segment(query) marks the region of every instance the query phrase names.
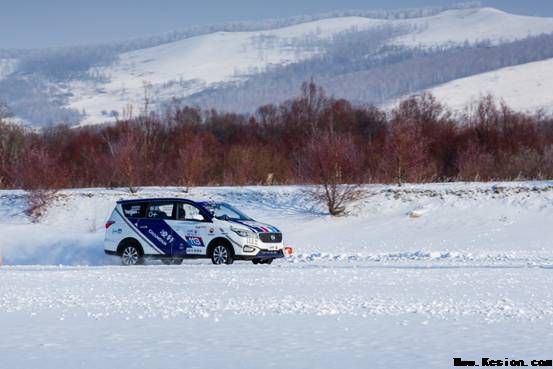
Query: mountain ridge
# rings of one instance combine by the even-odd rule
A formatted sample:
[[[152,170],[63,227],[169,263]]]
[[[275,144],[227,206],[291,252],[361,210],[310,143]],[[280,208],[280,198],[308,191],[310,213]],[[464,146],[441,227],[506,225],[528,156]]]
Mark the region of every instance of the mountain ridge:
[[[17,117],[27,108],[39,105],[43,110],[52,109],[51,114],[62,120],[73,120],[73,124],[96,124],[144,113],[145,96],[151,109],[159,111],[172,101],[225,110],[254,111],[262,103],[279,103],[299,88],[300,80],[319,79],[320,75],[316,65],[319,61],[330,63],[327,77],[340,80],[341,76],[364,68],[369,71],[383,59],[391,67],[398,63],[425,53],[442,57],[438,52],[464,47],[485,49],[544,34],[553,34],[553,18],[513,15],[494,8],[468,6],[425,13],[419,9],[420,17],[372,18],[353,16],[322,19],[259,31],[219,31],[189,37],[151,47],[113,54],[83,49],[82,55],[55,55],[49,59],[37,58],[26,64],[18,60],[17,65],[0,58],[0,99],[13,106]],[[248,103],[233,100],[234,91],[243,91],[248,81],[259,81],[268,86],[267,81],[280,79],[278,91]],[[73,60],[74,68],[59,68],[55,62],[63,58]],[[397,98],[416,91],[403,88],[386,94]],[[5,91],[15,84],[22,91],[15,97]],[[256,94],[256,85],[252,82],[245,95]],[[33,122],[33,117],[20,118],[32,125],[49,125]],[[295,85],[282,89],[282,81],[294,81]],[[38,92],[29,97],[25,95],[31,88]],[[328,90],[332,94],[341,91],[330,86]],[[353,82],[359,90],[364,80]],[[474,74],[482,74],[483,68],[475,68]],[[360,101],[360,103],[386,103],[381,101]],[[431,89],[449,81],[439,81],[438,85],[427,87]],[[343,49],[346,53],[341,61],[339,54]],[[498,63],[499,68],[512,64]],[[21,70],[21,64],[31,72]],[[293,72],[283,72],[287,68]]]

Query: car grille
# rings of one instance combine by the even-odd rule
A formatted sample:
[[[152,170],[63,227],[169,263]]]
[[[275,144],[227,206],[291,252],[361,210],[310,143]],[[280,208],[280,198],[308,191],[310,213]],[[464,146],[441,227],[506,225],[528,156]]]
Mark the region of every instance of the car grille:
[[[284,257],[284,254],[282,250],[260,250],[258,254],[255,255],[256,258],[277,258]]]
[[[259,236],[260,240],[265,243],[278,243],[282,242],[282,234],[280,233],[260,233]]]

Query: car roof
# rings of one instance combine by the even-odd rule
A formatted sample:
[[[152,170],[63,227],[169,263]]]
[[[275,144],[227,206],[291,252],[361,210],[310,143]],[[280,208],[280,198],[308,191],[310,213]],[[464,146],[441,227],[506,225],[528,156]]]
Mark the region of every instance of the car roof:
[[[221,204],[225,204],[227,203],[220,201],[216,201],[210,200],[208,201],[203,201],[197,202],[198,204],[203,205],[208,205]]]
[[[139,204],[143,203],[160,202],[186,202],[196,204],[200,206],[201,202],[197,202],[189,199],[179,198],[140,198],[142,199],[122,200],[117,201],[118,204],[126,205],[129,204]]]

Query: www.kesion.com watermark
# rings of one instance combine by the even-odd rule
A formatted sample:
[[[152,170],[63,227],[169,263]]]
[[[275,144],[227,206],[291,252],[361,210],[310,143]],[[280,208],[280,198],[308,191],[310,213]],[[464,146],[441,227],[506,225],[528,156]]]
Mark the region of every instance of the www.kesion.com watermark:
[[[507,359],[509,358],[501,359],[483,358],[479,361],[471,360],[465,360],[461,358],[453,358],[453,365],[456,367],[474,367],[478,366],[485,367],[553,367],[553,360],[529,360]]]

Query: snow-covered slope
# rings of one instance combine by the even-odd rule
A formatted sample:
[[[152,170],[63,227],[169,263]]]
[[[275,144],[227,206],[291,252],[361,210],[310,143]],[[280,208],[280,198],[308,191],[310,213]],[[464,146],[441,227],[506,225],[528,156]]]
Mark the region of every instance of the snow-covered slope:
[[[144,104],[144,81],[151,84],[147,93],[159,101],[185,97],[221,83],[243,79],[245,75],[264,71],[272,65],[284,65],[303,60],[317,54],[317,49],[307,47],[301,42],[310,39],[327,39],[340,32],[355,30],[364,30],[385,25],[410,27],[411,32],[396,39],[394,43],[410,46],[431,46],[490,40],[496,43],[524,38],[528,36],[553,32],[553,19],[513,15],[491,8],[450,10],[434,16],[412,19],[386,20],[357,17],[345,17],[325,19],[273,30],[254,32],[221,32],[194,37],[155,47],[122,54],[118,63],[100,71],[111,78],[109,83],[101,84],[73,80],[69,88],[73,96],[70,101],[70,106],[80,111],[85,110],[88,115],[83,124],[94,123],[110,120],[106,113],[114,110],[120,113],[124,111],[130,116],[130,105],[135,116]]]
[[[238,206],[256,219],[278,226],[285,233],[285,241],[297,249],[297,255],[293,260],[298,262],[329,261],[355,262],[426,261],[493,263],[500,260],[509,263],[553,263],[553,251],[550,247],[553,232],[548,225],[553,221],[553,187],[547,182],[540,183],[490,184],[462,184],[409,186],[401,189],[385,186],[367,186],[367,197],[353,205],[351,217],[333,218],[326,215],[320,205],[313,201],[304,187],[195,188],[188,195],[178,189],[164,188],[143,189],[136,197],[187,197],[198,200],[207,199],[223,200]],[[134,197],[125,190],[86,190],[63,191],[40,223],[33,223],[23,215],[25,204],[20,192],[3,191],[0,195],[0,233],[5,236],[0,246],[3,250],[5,262],[9,264],[101,264],[113,262],[102,255],[103,225],[118,199]]]
[[[472,105],[483,96],[490,94],[505,101],[512,109],[523,111],[536,111],[541,109],[549,113],[553,112],[553,91],[551,87],[553,83],[553,59],[515,66],[452,81],[428,90],[442,102],[458,112]]]
[[[450,10],[431,17],[401,21],[390,21],[394,23],[403,23],[415,25],[422,30],[403,37],[399,40],[402,44],[432,46],[451,43],[456,44],[466,42],[475,42],[489,40],[496,43],[511,41],[534,35],[553,32],[553,18],[533,17],[510,14],[494,8],[479,8],[481,9]]]
[[[335,34],[356,27],[364,28],[378,25],[383,22],[364,18],[348,17],[344,18],[327,19],[270,31],[252,32],[221,32],[189,38],[184,40],[147,49],[122,54],[118,63],[102,71],[112,79],[109,83],[99,86],[81,82],[73,82],[71,89],[75,95],[71,103],[71,107],[86,111],[89,116],[84,123],[94,123],[107,119],[100,112],[114,110],[120,112],[131,103],[135,109],[141,109],[145,95],[144,82],[151,84],[151,89],[148,93],[153,94],[158,99],[167,99],[186,96],[200,91],[219,82],[226,82],[238,78],[242,75],[263,71],[272,64],[283,65],[305,59],[312,55],[315,51],[295,46],[294,43],[308,37],[327,38]]]

